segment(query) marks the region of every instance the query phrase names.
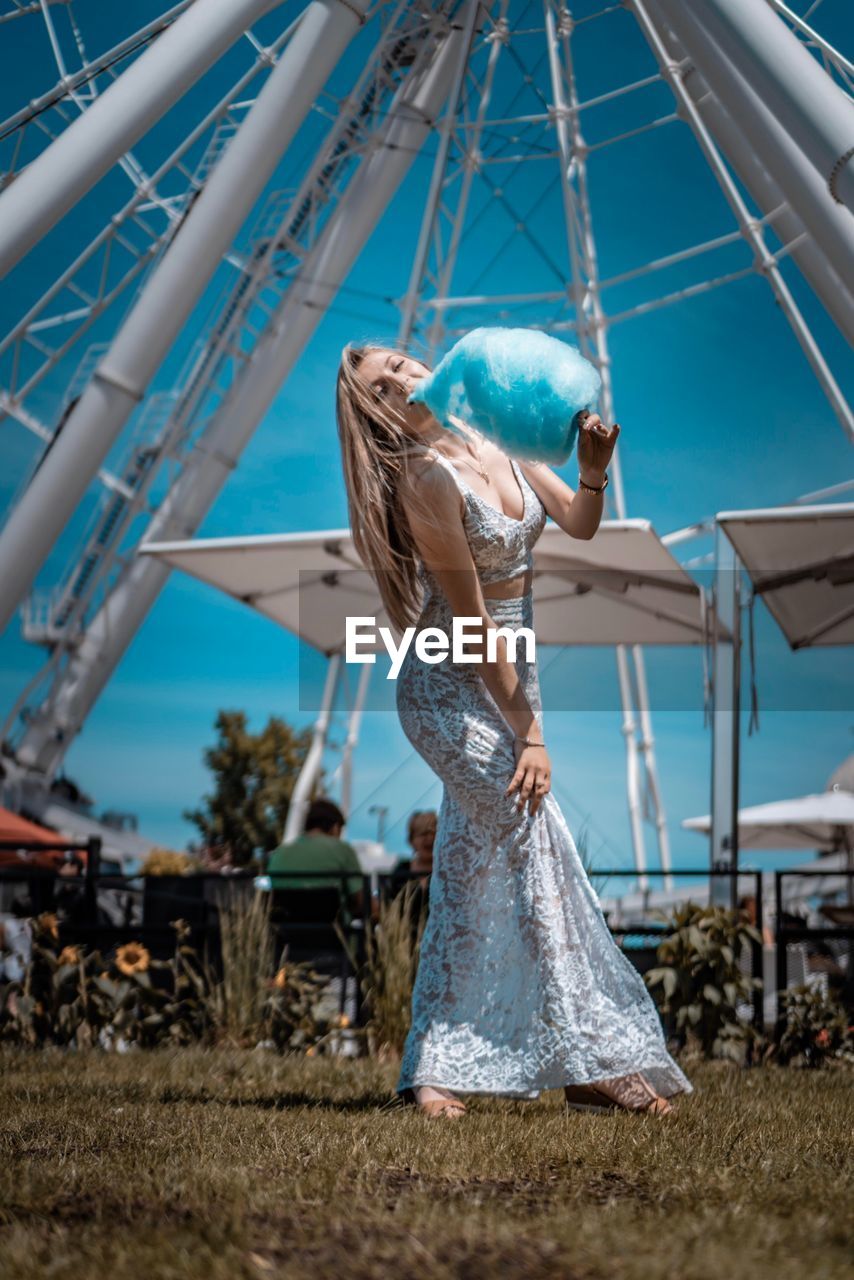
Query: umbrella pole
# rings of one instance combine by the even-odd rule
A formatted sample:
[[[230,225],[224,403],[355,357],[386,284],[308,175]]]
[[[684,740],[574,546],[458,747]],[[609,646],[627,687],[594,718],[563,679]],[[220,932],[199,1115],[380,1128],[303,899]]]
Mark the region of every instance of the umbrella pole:
[[[342,656],[340,652],[330,654],[321,705],[314,727],[312,742],[294,786],[288,810],[282,843],[288,843],[302,834],[306,815],[308,811],[312,788],[319,774],[330,722],[340,678]]]
[[[740,620],[739,565],[735,551],[720,526],[716,526],[716,569],[713,616],[714,671],[713,688],[711,834],[710,851],[711,871],[730,871],[729,879],[716,875],[711,877],[710,901],[734,909],[737,901],[740,709]],[[718,631],[722,625],[728,629],[732,639],[722,639]]]

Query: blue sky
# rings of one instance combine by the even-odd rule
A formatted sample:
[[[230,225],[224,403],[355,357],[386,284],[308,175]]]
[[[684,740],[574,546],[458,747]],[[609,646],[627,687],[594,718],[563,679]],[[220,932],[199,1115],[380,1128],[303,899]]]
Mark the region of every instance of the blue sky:
[[[610,340],[628,515],[647,518],[663,534],[724,509],[775,505],[850,476],[850,448],[763,279],[754,276],[612,328]],[[96,809],[126,809],[138,814],[141,831],[176,848],[195,835],[180,810],[196,806],[208,782],[201,758],[219,708],[243,708],[257,729],[274,713],[302,727],[312,716],[298,710],[298,669],[318,670],[293,637],[199,583],[174,574],[67,756],[66,771],[96,797]],[[352,338],[393,339],[416,240],[434,151],[432,140],[410,173],[199,531],[204,537],[345,527],[346,507],[334,417],[334,381],[340,348]],[[670,124],[590,157],[591,194],[602,278],[733,229],[733,219],[684,124]],[[854,720],[845,651],[825,650],[792,654],[761,604],[756,607],[760,732],[743,738],[741,793],[745,805],[822,789],[831,770],[851,751]],[[625,795],[625,760],[613,652],[579,650],[541,659],[546,732],[553,760],[555,793],[576,836],[586,826],[591,854],[601,868],[629,868],[631,851]],[[700,654],[684,650],[647,651],[659,772],[675,866],[705,866],[704,839],[679,830],[682,818],[709,811],[710,741],[700,706]],[[478,237],[462,252],[453,289],[504,292],[554,286],[545,258],[563,263],[565,251],[554,160],[507,184],[509,203],[522,210],[542,253],[518,237],[501,251],[510,218],[499,197],[485,202]],[[364,716],[348,834],[356,839],[376,834],[375,804],[388,806],[388,843],[399,850],[410,809],[439,806],[440,784],[410,748],[392,710],[375,710]],[[130,193],[128,179],[114,169],[8,277],[0,296],[4,334]],[[578,67],[581,100],[654,70],[650,54],[624,10],[578,29]],[[0,51],[0,111],[4,117],[55,80],[39,18],[8,23]],[[247,64],[251,49],[243,41],[133,151],[148,169]],[[164,5],[133,0],[114,7],[83,0],[76,7],[92,55],[154,17]],[[789,262],[785,277],[849,398],[854,390],[848,348]],[[0,509],[7,510],[38,458],[39,443],[15,421],[1,423]],[[592,142],[672,109],[663,85],[583,119]],[[44,656],[21,640],[16,621],[0,639],[0,710],[5,714]],[[38,586],[48,590],[73,564],[98,491],[93,487],[44,568]],[[157,377],[155,388],[168,388],[232,268],[223,266]],[[740,245],[662,278],[662,292],[748,264],[747,249]],[[31,408],[54,422],[85,342],[33,393]],[[327,126],[317,114],[299,134],[270,188],[289,185]],[[819,13],[826,36],[850,51],[853,22],[841,0],[826,0]],[[352,83],[372,36],[368,29],[350,46],[329,84],[339,94]],[[611,315],[652,294],[659,283],[646,278],[605,295]],[[479,312],[459,315],[458,323],[525,323],[534,316]],[[271,14],[256,30],[267,40],[298,7]],[[128,297],[91,335],[105,341],[129,302]],[[533,35],[517,43],[521,60],[542,58]],[[683,559],[711,549],[707,538],[678,549]],[[496,88],[495,107],[512,92],[510,70]],[[647,825],[647,859],[656,866],[654,831]],[[572,459],[560,473],[573,485],[577,472]],[[332,741],[342,742],[344,721],[338,716]],[[538,5],[520,25],[536,26]],[[119,464],[128,437],[110,455]]]

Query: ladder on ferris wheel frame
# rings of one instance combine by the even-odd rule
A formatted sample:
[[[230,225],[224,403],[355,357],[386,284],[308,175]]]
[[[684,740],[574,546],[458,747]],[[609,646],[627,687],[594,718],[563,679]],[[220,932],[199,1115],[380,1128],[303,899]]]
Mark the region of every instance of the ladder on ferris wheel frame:
[[[250,366],[241,368],[225,402],[215,411],[153,521],[147,537],[186,536],[196,528],[314,328],[412,162],[447,94],[449,61],[458,54],[458,33],[428,31],[433,40],[410,88],[411,74],[396,93],[377,137],[367,140],[353,181],[347,187],[346,225],[340,200],[284,297]],[[92,622],[45,705],[32,717],[18,752],[22,762],[51,776],[90,707],[166,580],[160,566],[148,560],[132,563]]]

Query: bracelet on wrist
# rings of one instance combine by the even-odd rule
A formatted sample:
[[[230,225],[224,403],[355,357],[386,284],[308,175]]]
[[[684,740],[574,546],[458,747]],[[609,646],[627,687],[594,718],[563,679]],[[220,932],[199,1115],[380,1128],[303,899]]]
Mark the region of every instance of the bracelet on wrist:
[[[603,494],[609,483],[609,478],[606,471],[602,485],[598,487],[593,486],[584,481],[579,473],[579,488],[583,491],[598,495]]]
[[[526,737],[516,735],[515,740],[523,743],[527,746],[545,748],[545,743],[532,740]]]

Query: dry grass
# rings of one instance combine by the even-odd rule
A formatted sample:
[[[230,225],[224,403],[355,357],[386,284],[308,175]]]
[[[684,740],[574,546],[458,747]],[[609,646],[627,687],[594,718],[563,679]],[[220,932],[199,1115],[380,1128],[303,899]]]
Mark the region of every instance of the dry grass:
[[[370,1036],[374,1052],[402,1053],[411,1022],[411,1006],[420,950],[427,914],[426,900],[418,897],[418,881],[412,880],[391,901],[382,903],[378,925],[368,924],[366,939],[366,958],[362,983],[371,1011]]]
[[[560,1277],[569,1280],[706,1280],[710,1277],[833,1280],[850,1275],[852,1075],[843,1069],[812,1073],[766,1068],[745,1072],[722,1063],[689,1066],[696,1093],[678,1100],[677,1120],[564,1113],[558,1092],[529,1103],[476,1097],[463,1121],[433,1122],[411,1110],[383,1110],[394,1084],[394,1068],[354,1059],[280,1057],[265,1052],[178,1050],[108,1056],[92,1053],[5,1051],[0,1057],[1,1173],[0,1270],[5,1278],[162,1278],[385,1277]]]
[[[270,921],[270,895],[255,892],[249,895],[227,885],[220,893],[218,900],[223,978],[212,988],[211,1009],[221,1034],[230,1038],[233,1043],[257,1043],[264,1033],[264,1005],[267,995],[265,980],[273,971],[274,944]]]

